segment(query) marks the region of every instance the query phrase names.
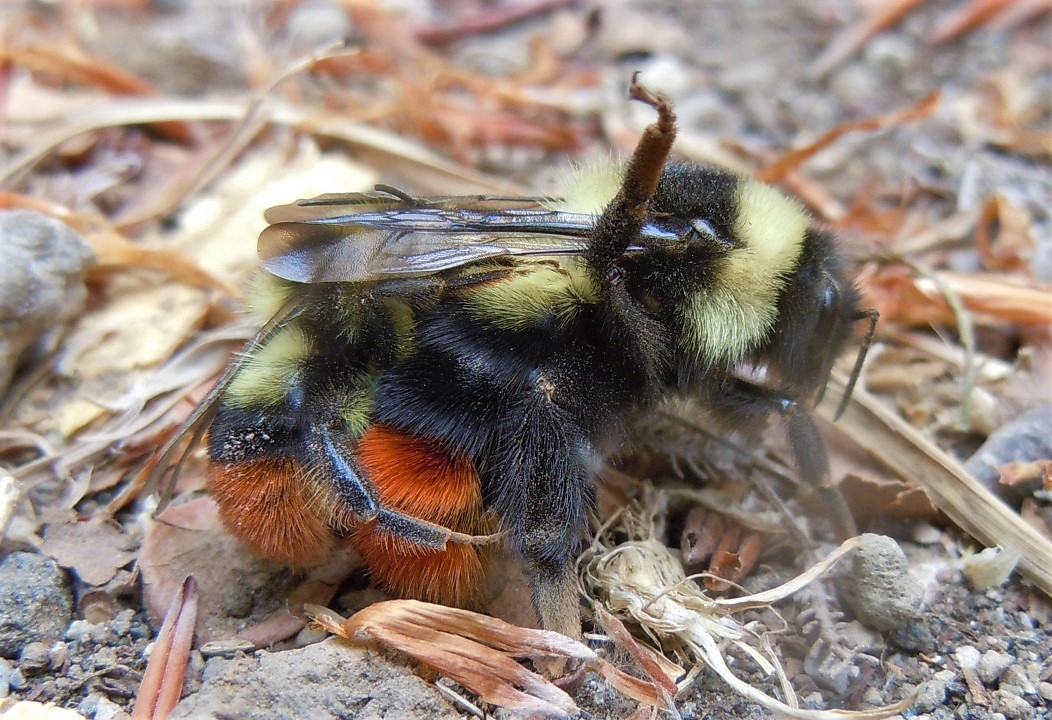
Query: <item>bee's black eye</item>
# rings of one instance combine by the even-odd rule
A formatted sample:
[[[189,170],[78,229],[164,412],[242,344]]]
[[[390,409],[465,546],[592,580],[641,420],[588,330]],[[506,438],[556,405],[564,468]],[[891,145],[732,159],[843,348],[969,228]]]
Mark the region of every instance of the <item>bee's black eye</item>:
[[[620,267],[613,265],[607,270],[606,279],[610,284],[616,286],[622,284],[624,277],[623,272]]]

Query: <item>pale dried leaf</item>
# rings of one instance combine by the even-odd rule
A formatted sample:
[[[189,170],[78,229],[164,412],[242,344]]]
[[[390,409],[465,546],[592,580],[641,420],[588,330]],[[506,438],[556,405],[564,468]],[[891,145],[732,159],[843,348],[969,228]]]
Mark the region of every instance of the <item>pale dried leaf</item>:
[[[136,558],[136,540],[125,533],[118,524],[106,518],[101,513],[83,522],[72,519],[67,522],[51,523],[45,530],[42,551],[64,567],[73,570],[82,581],[95,586],[103,585],[115,576],[118,570]]]
[[[1017,552],[996,547],[984,549],[978,553],[968,555],[962,559],[962,571],[974,587],[981,590],[1002,585],[1007,581],[1019,564],[1021,557]]]

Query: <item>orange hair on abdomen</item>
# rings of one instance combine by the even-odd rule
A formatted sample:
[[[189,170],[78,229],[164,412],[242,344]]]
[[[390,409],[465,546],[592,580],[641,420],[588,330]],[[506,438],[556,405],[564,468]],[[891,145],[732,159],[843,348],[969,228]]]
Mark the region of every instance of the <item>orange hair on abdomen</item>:
[[[292,459],[279,457],[230,463],[211,463],[208,474],[209,489],[218,507],[220,518],[226,528],[254,552],[262,557],[296,566],[301,566],[322,558],[334,548],[336,538],[327,525],[316,513],[308,495],[310,490],[298,465]]]
[[[383,425],[374,425],[368,429],[359,442],[356,453],[359,464],[376,490],[379,502],[388,509],[462,533],[483,534],[489,530],[483,512],[480,481],[471,460],[462,454],[451,452],[435,443],[401,434]],[[372,521],[353,532],[354,543],[366,562],[373,578],[380,586],[397,595],[464,607],[477,607],[485,573],[483,551],[480,547],[448,543],[443,551],[419,546],[379,528]]]

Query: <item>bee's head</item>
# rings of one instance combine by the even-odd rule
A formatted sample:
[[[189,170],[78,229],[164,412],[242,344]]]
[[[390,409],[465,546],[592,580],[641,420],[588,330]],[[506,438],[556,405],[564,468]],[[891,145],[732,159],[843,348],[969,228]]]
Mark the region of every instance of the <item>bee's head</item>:
[[[780,317],[780,299],[792,284],[807,243],[811,219],[800,204],[767,185],[723,170],[695,165],[668,165],[651,204],[651,222],[666,233],[647,241],[640,252],[625,254],[624,265],[629,290],[648,306],[664,314],[682,352],[701,365],[736,364],[750,357],[768,343]]]

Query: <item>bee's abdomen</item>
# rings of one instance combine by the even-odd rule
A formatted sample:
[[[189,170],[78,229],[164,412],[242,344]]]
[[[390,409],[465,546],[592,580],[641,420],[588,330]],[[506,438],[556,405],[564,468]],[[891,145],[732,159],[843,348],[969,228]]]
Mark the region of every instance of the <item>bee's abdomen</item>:
[[[291,457],[276,455],[232,462],[213,462],[209,467],[209,488],[219,510],[220,519],[227,528],[256,554],[275,561],[297,566],[308,564],[332,550],[336,537],[319,516],[308,494],[310,487],[304,480],[301,468]]]
[[[373,425],[364,435],[357,445],[357,460],[376,491],[380,503],[388,509],[465,534],[487,534],[492,523],[483,514],[481,487],[474,465],[466,455],[448,450],[434,442],[405,435],[383,425]],[[449,544],[442,550],[425,548],[393,535],[370,522],[353,531],[353,542],[366,561],[373,579],[385,589],[397,595],[464,607],[477,606],[484,575],[483,550],[476,546]]]

